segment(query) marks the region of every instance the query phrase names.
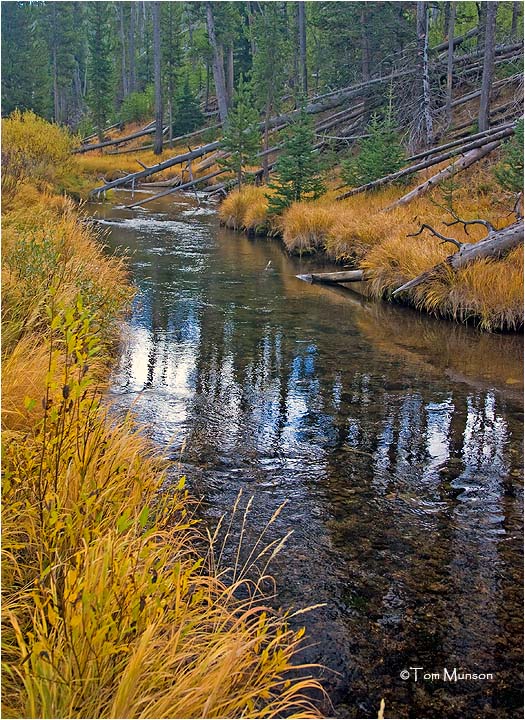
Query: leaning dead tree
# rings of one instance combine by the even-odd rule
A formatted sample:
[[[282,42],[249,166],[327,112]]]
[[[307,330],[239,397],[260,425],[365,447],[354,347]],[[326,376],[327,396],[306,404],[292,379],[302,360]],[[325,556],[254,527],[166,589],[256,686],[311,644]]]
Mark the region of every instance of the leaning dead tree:
[[[360,193],[367,191],[372,190],[424,169],[431,167],[444,161],[456,155],[463,154],[473,150],[495,142],[500,141],[514,134],[514,123],[512,126],[493,133],[489,133],[473,142],[469,142],[460,147],[456,147],[438,155],[434,155],[428,159],[358,187],[348,191],[336,197],[336,200],[342,200]]]
[[[445,225],[463,224],[466,233],[468,225],[483,225],[488,231],[487,237],[476,243],[462,243],[455,238],[447,237],[437,231],[428,224],[423,224],[418,232],[407,236],[414,237],[420,235],[425,229],[440,239],[442,244],[451,243],[457,248],[457,252],[449,256],[442,262],[402,285],[393,292],[393,296],[414,288],[434,278],[440,271],[448,268],[456,271],[477,260],[486,258],[499,259],[524,242],[524,224],[521,216],[512,224],[501,230],[497,230],[486,220],[477,219],[465,221],[455,216],[455,220]]]

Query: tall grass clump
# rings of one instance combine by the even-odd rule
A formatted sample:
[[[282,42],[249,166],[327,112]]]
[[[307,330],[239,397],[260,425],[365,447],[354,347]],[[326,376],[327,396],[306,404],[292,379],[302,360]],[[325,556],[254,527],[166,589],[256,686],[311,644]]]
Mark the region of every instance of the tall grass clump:
[[[129,416],[122,419],[108,416],[101,390],[107,370],[108,350],[116,335],[115,323],[131,295],[122,261],[105,257],[92,229],[80,219],[71,201],[32,189],[25,178],[3,218],[3,342],[2,629],[3,676],[2,709],[4,717],[140,717],[149,718],[318,716],[306,694],[317,686],[306,667],[294,666],[293,657],[303,632],[290,629],[288,616],[270,610],[257,582],[251,585],[242,575],[229,583],[215,568],[202,531],[192,517],[192,504],[182,481],[169,481],[166,465],[158,459]]]
[[[235,230],[244,230],[258,234],[264,234],[270,230],[268,215],[268,207],[269,203],[267,195],[272,193],[265,187],[250,185],[245,185],[240,189],[232,191],[222,202],[219,211],[219,218],[224,225]]]

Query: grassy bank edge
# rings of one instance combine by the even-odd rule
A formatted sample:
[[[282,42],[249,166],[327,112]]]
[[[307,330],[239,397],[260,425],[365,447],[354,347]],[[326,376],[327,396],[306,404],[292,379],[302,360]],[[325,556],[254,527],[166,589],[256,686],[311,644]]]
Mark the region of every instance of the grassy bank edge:
[[[131,416],[118,420],[109,415],[102,393],[121,317],[131,296],[123,261],[105,256],[95,232],[71,201],[55,193],[60,174],[76,172],[68,162],[69,145],[60,130],[29,117],[15,119],[3,135],[3,182],[7,191],[3,217],[3,355],[2,618],[3,671],[2,706],[4,717],[315,717],[319,714],[306,695],[323,693],[308,667],[293,663],[303,632],[290,629],[291,614],[274,612],[261,589],[262,578],[237,571],[236,579],[214,567],[212,543],[192,517],[192,502],[182,481],[169,481],[168,469],[136,427]],[[257,552],[266,562],[274,546]]]

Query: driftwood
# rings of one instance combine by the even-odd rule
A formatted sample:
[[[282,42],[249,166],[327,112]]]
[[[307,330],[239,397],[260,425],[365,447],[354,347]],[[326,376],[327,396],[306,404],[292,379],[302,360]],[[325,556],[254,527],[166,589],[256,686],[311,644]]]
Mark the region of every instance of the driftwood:
[[[500,145],[500,141],[495,141],[468,152],[462,157],[427,180],[400,198],[385,209],[385,211],[407,204],[415,198],[420,196],[444,180],[465,170],[494,150]]]
[[[483,224],[489,231],[486,238],[476,243],[462,243],[453,238],[446,237],[429,226],[425,224],[421,226],[420,230],[409,237],[417,236],[426,229],[430,231],[444,243],[451,243],[457,247],[458,251],[442,262],[404,284],[393,292],[392,297],[400,293],[414,288],[432,278],[440,269],[449,268],[456,270],[462,268],[478,259],[488,258],[499,259],[524,241],[524,227],[522,218],[502,230],[496,230],[488,221],[480,220],[464,221],[457,218],[449,225],[460,223],[466,227],[470,224]]]
[[[495,133],[451,150],[416,164],[403,169],[384,177],[368,183],[337,196],[335,200],[341,200],[363,192],[371,190],[399,179],[408,175],[433,166],[453,157],[456,155],[465,153],[493,142],[498,141],[510,136],[514,133],[514,125]]]
[[[364,271],[359,269],[358,270],[320,273],[314,273],[295,276],[302,280],[313,283],[336,284],[342,283],[359,282],[365,281],[367,279],[364,275]]]

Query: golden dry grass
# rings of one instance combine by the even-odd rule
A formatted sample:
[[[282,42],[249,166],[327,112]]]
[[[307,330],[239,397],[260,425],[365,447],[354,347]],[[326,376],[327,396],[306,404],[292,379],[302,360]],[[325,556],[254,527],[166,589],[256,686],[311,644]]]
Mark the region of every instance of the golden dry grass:
[[[241,189],[232,191],[221,204],[219,211],[219,216],[222,223],[235,230],[244,230],[256,232],[263,232],[268,231],[268,200],[266,196],[271,193],[270,189],[264,186],[244,185]]]
[[[271,611],[255,577],[251,585],[238,567],[234,583],[227,583],[214,564],[214,538],[207,539],[191,517],[192,504],[182,481],[168,491],[166,469],[129,417],[120,421],[106,417],[100,390],[116,320],[130,294],[122,261],[106,258],[92,230],[80,220],[70,200],[36,192],[26,183],[17,186],[11,207],[3,218],[3,329],[2,642],[3,662],[2,709],[4,717],[298,717],[319,716],[306,696],[313,688],[322,693],[307,667],[294,666],[293,657],[303,632],[289,629],[289,617]]]

